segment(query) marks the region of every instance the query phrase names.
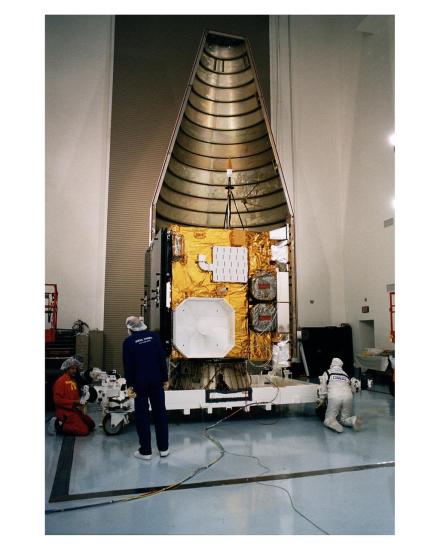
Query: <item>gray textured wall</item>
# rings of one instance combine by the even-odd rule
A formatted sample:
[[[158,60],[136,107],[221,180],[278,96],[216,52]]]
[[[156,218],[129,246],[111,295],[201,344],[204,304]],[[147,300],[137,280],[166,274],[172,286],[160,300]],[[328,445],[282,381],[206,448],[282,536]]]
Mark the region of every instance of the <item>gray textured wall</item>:
[[[257,71],[267,105],[270,105],[269,88],[269,49],[268,16],[230,16],[199,15],[195,16],[116,16],[115,32],[114,69],[107,235],[104,323],[105,339],[105,367],[121,369],[121,343],[126,334],[124,322],[127,314],[137,314],[140,309],[140,301],[143,295],[144,255],[148,239],[150,202],[156,185],[204,29],[208,29],[248,37],[251,44]]]

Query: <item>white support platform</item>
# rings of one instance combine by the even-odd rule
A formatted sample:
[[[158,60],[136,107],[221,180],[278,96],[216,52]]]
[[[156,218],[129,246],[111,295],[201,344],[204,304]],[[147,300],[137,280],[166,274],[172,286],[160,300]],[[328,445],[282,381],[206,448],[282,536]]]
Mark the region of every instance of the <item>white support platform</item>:
[[[170,390],[165,392],[167,410],[181,410],[186,414],[190,414],[190,410],[197,410],[204,409],[210,414],[214,408],[222,408],[229,409],[237,407],[244,407],[247,412],[250,406],[264,405],[267,411],[274,405],[315,403],[317,398],[317,390],[320,385],[300,381],[281,378],[275,376],[271,378],[272,384],[265,384],[264,381],[267,380],[267,376],[260,375],[256,376],[252,376],[252,401],[245,400],[246,394],[243,400],[226,401],[218,402],[206,402],[206,391],[203,389],[185,390]],[[237,397],[241,394],[238,392],[230,395],[232,397]],[[223,393],[221,397],[226,397]]]

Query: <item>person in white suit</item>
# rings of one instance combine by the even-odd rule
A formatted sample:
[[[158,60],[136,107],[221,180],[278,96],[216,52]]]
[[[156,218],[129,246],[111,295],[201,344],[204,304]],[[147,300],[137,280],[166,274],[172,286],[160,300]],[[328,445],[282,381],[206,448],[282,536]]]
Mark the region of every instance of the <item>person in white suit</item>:
[[[319,399],[318,406],[323,405],[327,399],[327,407],[324,422],[325,426],[339,433],[344,431],[344,426],[351,427],[355,430],[359,430],[361,426],[361,419],[357,416],[353,415],[353,393],[360,390],[360,381],[354,378],[350,378],[343,369],[343,362],[338,358],[333,358],[329,369],[324,372],[320,378],[320,386],[318,390]]]

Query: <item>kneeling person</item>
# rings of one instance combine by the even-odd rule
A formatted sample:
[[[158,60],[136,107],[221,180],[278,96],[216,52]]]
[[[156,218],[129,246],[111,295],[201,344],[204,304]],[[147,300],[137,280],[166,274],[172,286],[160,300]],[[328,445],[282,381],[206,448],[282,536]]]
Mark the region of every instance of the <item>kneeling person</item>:
[[[56,420],[55,427],[58,433],[68,435],[87,436],[95,427],[95,423],[91,417],[83,413],[80,401],[80,394],[77,381],[82,364],[79,360],[74,357],[70,357],[64,361],[60,369],[65,373],[57,379],[53,388],[53,393],[55,405],[55,412]]]
[[[358,382],[355,378],[350,379],[346,372],[342,369],[343,363],[339,358],[334,358],[329,369],[320,376],[320,386],[318,391],[320,400],[328,399],[327,407],[324,422],[325,426],[339,433],[344,431],[343,426],[351,427],[355,430],[359,430],[361,426],[361,421],[358,417],[353,415],[353,394],[358,387]]]

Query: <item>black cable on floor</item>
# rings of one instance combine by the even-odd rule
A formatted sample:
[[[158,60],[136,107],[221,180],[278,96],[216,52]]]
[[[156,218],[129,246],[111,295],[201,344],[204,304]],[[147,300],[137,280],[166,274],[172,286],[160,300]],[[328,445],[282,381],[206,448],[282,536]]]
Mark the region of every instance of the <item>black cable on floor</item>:
[[[286,489],[280,486],[263,482],[256,482],[261,485],[274,487],[286,492],[289,497],[291,506],[294,511],[304,519],[324,534],[329,535],[331,534],[321,528],[310,519],[302,513],[294,506],[292,497],[289,491]]]
[[[240,453],[235,453],[228,451],[225,450],[225,454],[228,454],[236,456],[241,456],[243,457],[255,459],[259,465],[259,466],[263,468],[267,473],[271,471],[272,470],[263,464],[261,462],[259,458],[253,455],[248,455]]]
[[[296,508],[293,503],[293,500],[288,490],[280,486],[263,482],[257,482],[258,484],[266,486],[270,486],[281,490],[287,493],[289,497],[291,506],[294,511],[295,512],[312,525],[324,534],[331,535],[316,524]],[[267,473],[271,471],[271,469],[262,463],[258,457],[254,455],[249,455],[241,453],[235,453],[225,450],[224,448],[218,440],[219,439],[214,438],[223,450],[223,454],[228,454],[236,456],[241,456],[254,459],[256,460],[260,467],[262,467]]]

